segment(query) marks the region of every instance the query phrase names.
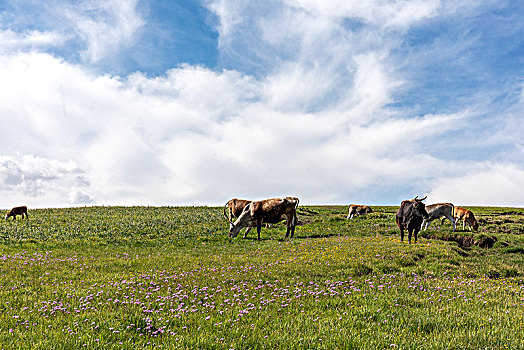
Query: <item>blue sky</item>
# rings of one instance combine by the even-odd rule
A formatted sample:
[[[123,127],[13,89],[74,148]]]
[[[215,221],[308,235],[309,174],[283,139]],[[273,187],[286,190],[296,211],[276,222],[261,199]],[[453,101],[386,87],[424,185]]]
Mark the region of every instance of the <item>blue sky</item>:
[[[427,194],[429,202],[448,201],[460,205],[501,205],[524,206],[524,152],[522,119],[524,108],[524,4],[517,1],[428,0],[392,1],[294,0],[119,1],[115,0],[62,1],[50,0],[45,2],[0,0],[0,116],[3,127],[0,133],[1,208],[23,203],[35,207],[102,204],[153,205],[221,204],[234,196],[255,199],[292,194],[311,204],[395,204],[403,199]]]

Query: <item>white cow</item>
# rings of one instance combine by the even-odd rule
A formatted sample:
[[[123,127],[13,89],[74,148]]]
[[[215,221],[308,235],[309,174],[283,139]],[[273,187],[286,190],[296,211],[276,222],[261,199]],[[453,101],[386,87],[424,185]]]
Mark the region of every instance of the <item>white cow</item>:
[[[429,216],[428,218],[423,220],[421,228],[422,229],[426,230],[430,222],[436,219],[443,217],[442,222],[446,219],[450,220],[453,226],[453,232],[456,228],[456,221],[454,217],[454,205],[451,203],[437,203],[435,204],[426,205],[426,210]]]

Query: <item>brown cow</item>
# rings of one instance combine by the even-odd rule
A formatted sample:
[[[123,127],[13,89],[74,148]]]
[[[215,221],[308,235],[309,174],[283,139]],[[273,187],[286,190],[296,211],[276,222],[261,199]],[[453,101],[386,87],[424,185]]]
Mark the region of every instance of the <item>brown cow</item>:
[[[230,221],[234,218],[235,218],[239,217],[243,210],[251,201],[242,199],[233,198],[226,203],[224,207],[224,215],[228,221]]]
[[[293,237],[295,228],[297,221],[296,210],[300,200],[296,197],[287,197],[283,198],[275,198],[252,202],[247,205],[235,222],[230,221],[230,226],[229,237],[236,237],[242,228],[247,227],[252,227],[256,225],[257,229],[258,238],[260,241],[260,234],[262,223],[274,224],[286,219],[287,230],[286,235],[287,238],[291,232],[291,237]]]
[[[231,223],[233,219],[238,218],[244,209],[248,204],[253,202],[249,200],[233,198],[226,203],[224,207],[224,215],[227,220]],[[250,230],[251,230],[252,226],[248,226],[245,232],[244,237],[245,238]]]
[[[16,220],[16,216],[18,215],[22,215],[22,219],[23,219],[25,214],[25,218],[28,219],[27,206],[18,206],[20,207],[15,207],[13,208],[6,214],[5,219],[6,221],[9,217],[13,217],[13,220]]]
[[[360,205],[352,204],[349,206],[349,210],[348,214],[347,219],[351,219],[355,216],[357,216],[364,215],[369,213],[373,213],[373,211],[370,207],[365,205]]]
[[[465,230],[465,226],[467,222],[469,226],[469,227],[475,231],[479,230],[478,229],[478,223],[473,214],[471,211],[460,207],[455,207],[454,217],[456,221],[461,220],[463,221],[463,230]]]

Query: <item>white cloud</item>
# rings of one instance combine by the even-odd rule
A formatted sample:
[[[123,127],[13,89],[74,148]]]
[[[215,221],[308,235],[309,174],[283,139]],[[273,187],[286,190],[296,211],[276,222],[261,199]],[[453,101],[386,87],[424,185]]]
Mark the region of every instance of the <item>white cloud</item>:
[[[145,21],[137,10],[138,0],[130,0],[126,1],[114,0],[90,0],[82,2],[78,5],[69,7],[66,13],[66,17],[73,23],[76,33],[86,42],[87,46],[84,55],[87,61],[95,63],[122,49],[132,46],[135,42],[140,29],[145,25]]]
[[[8,29],[0,32],[0,41],[2,44],[0,47],[0,53],[4,53],[37,49],[42,49],[64,45],[68,38],[56,32],[43,32],[35,30],[24,32],[26,33],[18,33]]]
[[[285,1],[291,6],[300,8],[308,12],[334,18],[358,18],[377,26],[386,27],[406,27],[420,20],[431,17],[436,14],[441,5],[439,0],[429,0],[393,1],[381,1],[337,0],[333,1],[313,0],[289,0]]]
[[[404,115],[405,107],[392,108],[398,90],[408,84],[389,57],[401,32],[417,21],[434,16],[440,5],[436,1],[392,2],[322,2],[297,0],[278,3],[270,17],[252,9],[267,6],[258,2],[213,2],[209,5],[221,18],[221,52],[235,51],[270,67],[259,76],[232,70],[215,71],[203,67],[182,65],[159,77],[151,77],[139,72],[126,77],[98,75],[81,66],[39,52],[21,53],[13,49],[0,53],[0,140],[0,181],[2,185],[0,208],[24,203],[32,207],[95,204],[153,205],[170,204],[220,204],[235,196],[255,199],[283,195],[298,195],[303,203],[344,203],[348,201],[387,204],[430,192],[430,198],[469,204],[507,203],[518,206],[518,185],[523,173],[510,157],[487,161],[464,154],[464,146],[476,147],[483,142],[489,146],[510,145],[521,128],[517,122],[522,110],[522,101],[497,119],[482,122],[488,126],[501,125],[497,134],[489,130],[477,135],[465,132],[478,123],[486,108],[466,106],[454,113]],[[70,10],[70,18],[78,24],[77,29],[88,43],[87,59],[96,62],[131,43],[144,22],[136,10],[136,2],[92,2]],[[346,28],[342,20],[350,18],[363,23],[360,29]],[[511,150],[513,159],[524,159],[521,144],[514,144]],[[28,47],[23,35],[14,34],[13,47]],[[500,191],[492,190],[489,186],[498,176],[504,180]],[[249,35],[243,35],[242,28],[250,28]]]
[[[25,203],[30,203],[31,207],[54,206],[62,206],[70,204],[80,204],[74,201],[68,201],[66,198],[70,188],[88,188],[90,184],[86,177],[85,172],[72,160],[65,160],[51,159],[31,154],[26,154],[20,157],[0,156],[0,182],[2,189],[0,192],[2,199],[0,203],[2,207],[16,206]]]
[[[486,163],[464,172],[464,175],[459,175],[438,181],[432,191],[428,196],[428,201],[436,202],[441,201],[451,201],[456,205],[508,206],[524,206],[524,188],[522,185],[524,182],[524,169],[514,164],[494,164]]]

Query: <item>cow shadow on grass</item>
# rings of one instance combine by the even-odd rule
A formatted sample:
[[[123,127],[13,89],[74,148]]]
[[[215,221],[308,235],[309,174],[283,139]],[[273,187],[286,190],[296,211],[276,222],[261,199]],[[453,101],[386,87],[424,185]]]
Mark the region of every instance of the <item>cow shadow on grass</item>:
[[[291,239],[311,239],[326,238],[338,236],[342,236],[342,235],[331,233],[329,234],[315,234],[304,236],[295,236]],[[281,239],[284,240],[290,239],[288,238],[286,239]]]

